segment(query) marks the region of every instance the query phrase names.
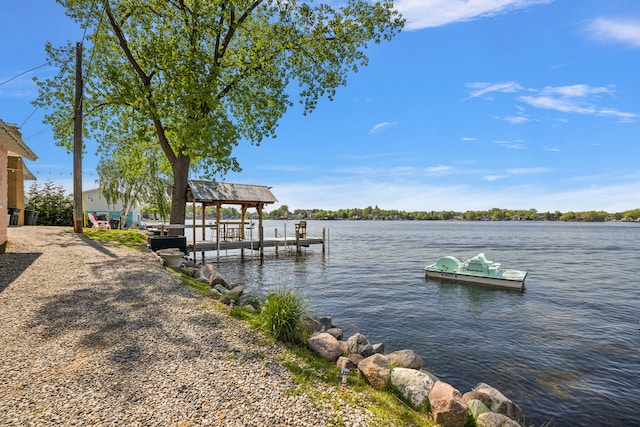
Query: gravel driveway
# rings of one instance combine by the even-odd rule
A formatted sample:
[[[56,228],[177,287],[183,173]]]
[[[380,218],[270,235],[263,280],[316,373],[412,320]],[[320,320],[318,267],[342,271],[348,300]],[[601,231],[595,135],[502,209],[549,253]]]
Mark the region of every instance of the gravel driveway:
[[[317,426],[332,425],[361,426],[378,425],[364,408],[350,407],[337,394],[329,393],[325,400],[290,395],[294,387],[288,370],[281,365],[282,349],[278,345],[261,346],[265,339],[242,323],[220,312],[218,304],[197,295],[180,285],[151,252],[143,253],[116,246],[102,245],[74,233],[69,228],[32,226],[9,229],[9,247],[0,258],[0,425],[34,425],[196,426],[203,425],[230,426]]]

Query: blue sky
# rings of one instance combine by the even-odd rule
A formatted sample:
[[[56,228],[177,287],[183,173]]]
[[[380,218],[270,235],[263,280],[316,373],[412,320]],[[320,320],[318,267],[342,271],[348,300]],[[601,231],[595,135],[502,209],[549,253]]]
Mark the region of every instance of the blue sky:
[[[234,151],[244,171],[227,175],[225,181],[269,185],[277,198],[291,209],[304,208],[332,209],[377,206],[384,209],[423,210],[479,210],[495,208],[573,211],[601,210],[619,212],[640,207],[640,2],[623,0],[397,0],[396,5],[408,21],[404,31],[390,42],[369,48],[370,65],[349,77],[348,86],[339,89],[334,102],[322,101],[311,115],[303,116],[298,106],[292,108],[280,122],[277,139],[264,141],[258,148],[245,141]],[[49,179],[72,190],[72,156],[54,144],[51,131],[42,122],[43,112],[30,104],[37,92],[31,77],[47,78],[54,72],[46,66],[4,82],[47,61],[43,47],[48,40],[55,45],[82,39],[82,31],[65,16],[62,7],[49,0],[2,1],[3,24],[0,29],[4,60],[0,62],[0,119],[21,126],[24,140],[40,158],[27,165],[41,183]],[[96,188],[95,147],[90,146],[84,160],[83,189]]]

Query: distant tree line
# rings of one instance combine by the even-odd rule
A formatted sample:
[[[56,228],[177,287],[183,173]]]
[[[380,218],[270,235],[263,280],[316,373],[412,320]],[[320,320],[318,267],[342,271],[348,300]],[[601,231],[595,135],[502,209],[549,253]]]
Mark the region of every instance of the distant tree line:
[[[314,209],[296,209],[292,211],[287,205],[283,205],[278,208],[264,213],[264,219],[321,220],[455,220],[478,221],[564,221],[587,222],[626,221],[640,221],[640,208],[617,213],[609,213],[604,211],[564,212],[557,211],[551,212],[539,212],[535,209],[517,210],[494,208],[490,210],[468,211],[463,212],[453,211],[418,211],[390,210],[382,209],[377,206],[373,207],[332,210]],[[223,207],[221,211],[221,220],[240,219],[241,215],[240,211],[233,207]],[[216,210],[214,206],[205,208],[205,219],[214,220],[216,216]],[[154,212],[153,205],[147,205],[142,211],[143,216],[147,218],[154,218]],[[194,214],[192,205],[188,204],[186,208],[186,218],[193,218]],[[247,218],[258,218],[257,213],[252,210],[247,213]],[[197,206],[195,214],[196,219],[201,219],[202,210]]]
[[[456,220],[479,221],[565,221],[588,222],[623,221],[640,221],[640,208],[617,213],[610,213],[602,211],[568,212],[563,213],[559,211],[549,212],[539,212],[535,209],[521,210],[515,210],[495,208],[488,210],[458,212],[454,211],[417,211],[409,212],[402,210],[387,210],[374,207],[332,210],[314,209],[297,209],[290,213],[286,204],[281,207],[264,215],[270,219],[307,219],[330,220]]]

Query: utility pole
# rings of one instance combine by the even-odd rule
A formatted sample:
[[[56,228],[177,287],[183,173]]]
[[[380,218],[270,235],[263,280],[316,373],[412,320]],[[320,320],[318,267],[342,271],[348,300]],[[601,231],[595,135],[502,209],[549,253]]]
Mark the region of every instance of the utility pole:
[[[74,233],[82,233],[84,223],[84,219],[82,205],[82,151],[83,147],[82,132],[82,104],[83,92],[82,69],[82,42],[76,43],[76,62],[75,85],[74,127],[73,149],[74,185],[73,210]]]

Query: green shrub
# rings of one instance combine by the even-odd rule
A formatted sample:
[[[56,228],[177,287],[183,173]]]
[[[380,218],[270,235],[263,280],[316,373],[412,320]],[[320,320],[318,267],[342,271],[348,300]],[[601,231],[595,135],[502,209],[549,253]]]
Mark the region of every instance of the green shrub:
[[[24,210],[31,210],[39,212],[37,221],[38,225],[60,226],[73,226],[73,201],[71,196],[65,195],[65,191],[63,187],[50,181],[46,181],[43,185],[41,189],[37,183],[32,184],[26,196],[27,202]]]
[[[307,309],[307,304],[300,294],[282,289],[268,295],[258,314],[253,321],[251,325],[280,341],[292,343],[306,343],[308,335],[303,326],[302,320],[306,313]]]

